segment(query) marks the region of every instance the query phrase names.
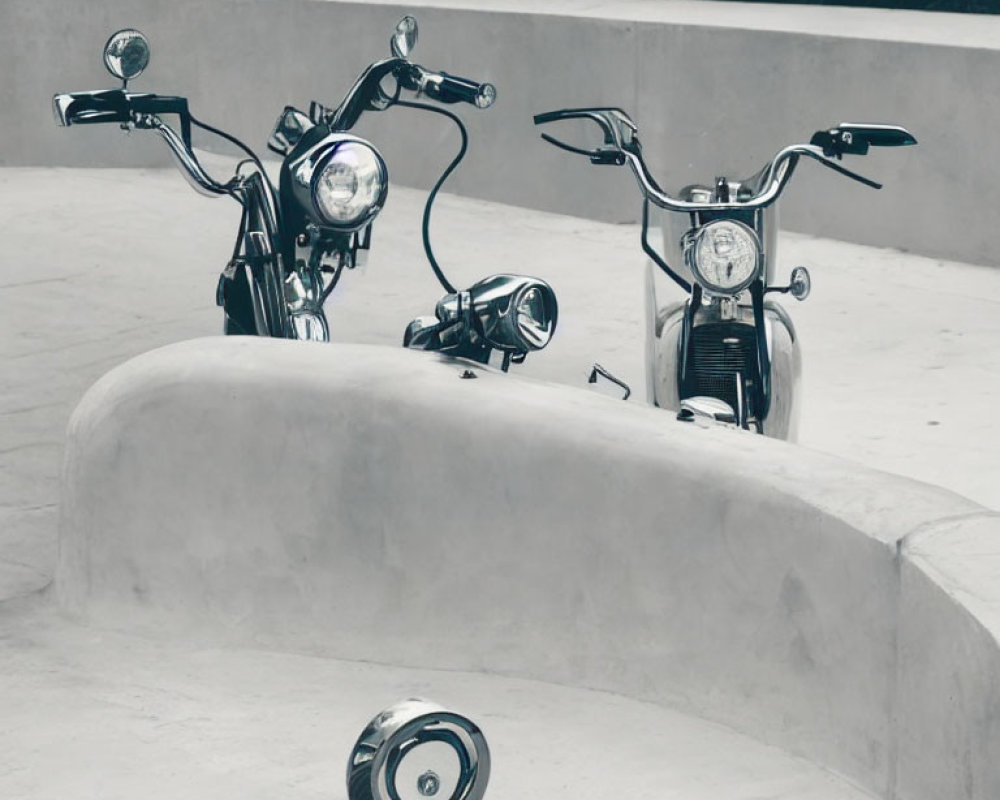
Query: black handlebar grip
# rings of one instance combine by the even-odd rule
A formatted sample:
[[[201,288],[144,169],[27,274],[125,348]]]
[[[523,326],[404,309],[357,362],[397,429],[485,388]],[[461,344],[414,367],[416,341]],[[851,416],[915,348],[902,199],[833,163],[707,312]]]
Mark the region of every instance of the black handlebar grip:
[[[122,89],[116,89],[53,95],[53,110],[57,123],[64,126],[113,122],[123,123],[130,119],[130,103],[127,95]]]
[[[534,125],[539,125],[566,118],[569,118],[568,115],[579,116],[571,110],[555,110],[534,115],[533,119]]]
[[[191,147],[190,115],[186,98],[178,96],[162,96],[150,93],[132,93],[122,89],[116,89],[54,95],[53,100],[53,110],[58,124],[65,126],[115,122],[120,124],[131,122],[133,113],[158,115],[163,114],[177,114],[181,120],[182,137],[185,144]]]
[[[496,100],[496,87],[489,83],[480,83],[443,73],[437,74],[429,73],[426,78],[423,88],[428,96],[445,103],[465,102],[482,109],[489,108]]]

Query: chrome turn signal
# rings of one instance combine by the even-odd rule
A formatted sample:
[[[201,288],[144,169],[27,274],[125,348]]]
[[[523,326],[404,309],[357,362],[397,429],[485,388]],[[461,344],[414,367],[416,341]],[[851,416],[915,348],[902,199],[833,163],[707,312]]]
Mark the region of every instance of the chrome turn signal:
[[[805,267],[799,266],[793,269],[791,273],[789,285],[789,293],[798,300],[801,301],[807,298],[811,291],[811,279],[808,271]]]

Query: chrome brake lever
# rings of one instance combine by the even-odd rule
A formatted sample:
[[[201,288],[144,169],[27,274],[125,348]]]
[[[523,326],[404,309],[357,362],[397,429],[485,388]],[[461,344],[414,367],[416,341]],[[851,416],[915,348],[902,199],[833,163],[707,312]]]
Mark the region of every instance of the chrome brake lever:
[[[820,163],[834,171],[853,179],[863,184],[875,189],[881,189],[883,185],[854,172],[827,158],[811,153],[807,153],[813,158]]]

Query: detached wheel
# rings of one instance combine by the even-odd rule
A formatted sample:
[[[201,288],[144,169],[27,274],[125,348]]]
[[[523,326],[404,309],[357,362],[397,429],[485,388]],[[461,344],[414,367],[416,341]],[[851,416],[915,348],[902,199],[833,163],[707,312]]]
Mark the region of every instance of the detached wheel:
[[[481,800],[485,792],[490,770],[490,756],[485,738],[479,728],[467,718],[425,700],[409,699],[390,706],[373,718],[360,735],[350,755],[347,772],[348,793],[350,800]]]

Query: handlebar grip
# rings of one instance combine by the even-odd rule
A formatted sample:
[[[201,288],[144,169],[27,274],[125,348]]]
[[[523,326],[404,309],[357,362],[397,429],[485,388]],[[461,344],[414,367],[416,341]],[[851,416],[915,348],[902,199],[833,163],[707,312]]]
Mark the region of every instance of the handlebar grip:
[[[57,124],[64,126],[113,122],[124,123],[130,119],[130,100],[123,89],[61,94],[56,94],[53,98],[53,111]]]
[[[555,110],[534,115],[533,120],[535,125],[545,124],[553,121],[570,118],[580,117],[583,115],[575,110]]]
[[[152,94],[131,95],[130,100],[132,110],[141,114],[151,114],[155,115],[168,114],[177,114],[180,119],[182,140],[187,147],[191,148],[191,116],[189,110],[187,98],[182,96],[163,96]]]
[[[120,124],[132,121],[133,113],[158,115],[163,114],[176,114],[180,117],[183,141],[189,148],[191,144],[190,115],[186,98],[179,96],[162,96],[150,93],[132,93],[122,89],[62,94],[53,96],[53,110],[57,123],[63,126],[116,122]]]
[[[425,72],[422,88],[429,97],[445,103],[465,102],[482,109],[490,107],[495,101],[497,92],[494,85],[490,83],[480,83],[444,73],[435,73]]]
[[[179,96],[164,96],[152,94],[137,94],[129,97],[131,109],[137,113],[154,114],[163,114],[174,113],[184,116],[188,116],[189,112],[187,98]]]

